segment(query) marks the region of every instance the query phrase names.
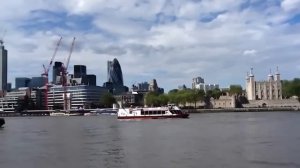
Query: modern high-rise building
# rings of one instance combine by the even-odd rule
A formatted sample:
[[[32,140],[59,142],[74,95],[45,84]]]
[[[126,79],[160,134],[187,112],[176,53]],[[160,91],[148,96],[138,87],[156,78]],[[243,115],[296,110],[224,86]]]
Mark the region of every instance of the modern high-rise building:
[[[24,87],[29,87],[29,82],[30,84],[31,79],[26,77],[19,77],[15,78],[15,87],[16,89]]]
[[[86,66],[84,65],[74,65],[74,78],[81,78],[86,76],[87,75]]]
[[[86,75],[87,81],[86,85],[92,86],[96,86],[96,75],[91,74],[87,74],[89,75]]]
[[[0,71],[0,90],[3,91],[7,90],[7,51],[4,46],[2,40],[0,40],[0,66],[1,64]]]
[[[44,77],[32,77],[32,78],[29,84],[29,87],[33,88],[37,88],[45,86],[46,78]]]
[[[112,61],[108,61],[107,66],[107,68],[108,82],[114,83],[112,84],[117,87],[122,86],[123,86],[123,77],[121,67],[117,59],[116,58]]]
[[[52,80],[53,84],[57,84],[60,83],[60,78],[62,74],[63,67],[63,63],[61,62],[55,62],[53,68]]]

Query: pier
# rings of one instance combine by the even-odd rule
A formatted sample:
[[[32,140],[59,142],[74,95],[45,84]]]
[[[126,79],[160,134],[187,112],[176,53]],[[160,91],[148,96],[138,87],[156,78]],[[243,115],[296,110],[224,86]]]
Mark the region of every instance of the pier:
[[[73,113],[78,113],[82,114],[90,112],[93,109],[84,109],[82,110],[71,110],[67,111],[63,110],[27,110],[20,112],[9,111],[5,112],[0,112],[0,117],[13,117],[30,116],[50,116],[50,113],[54,112],[58,112]]]

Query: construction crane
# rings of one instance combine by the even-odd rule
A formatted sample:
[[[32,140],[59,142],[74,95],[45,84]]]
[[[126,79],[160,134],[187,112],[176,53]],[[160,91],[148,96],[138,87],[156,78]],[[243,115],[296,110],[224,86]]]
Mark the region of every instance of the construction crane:
[[[57,43],[53,54],[51,59],[47,67],[45,67],[44,63],[43,66],[44,72],[40,75],[45,78],[45,107],[47,111],[48,109],[48,97],[49,83],[49,79],[48,77],[49,71],[52,65],[55,58],[57,52],[62,40],[62,38],[61,36]]]
[[[64,110],[68,111],[69,109],[68,97],[70,97],[67,94],[67,89],[68,81],[67,83],[68,68],[71,56],[74,48],[75,43],[75,39],[77,38],[74,37],[72,42],[68,57],[67,56],[66,64],[63,64],[62,71],[62,80],[63,94],[64,106]]]

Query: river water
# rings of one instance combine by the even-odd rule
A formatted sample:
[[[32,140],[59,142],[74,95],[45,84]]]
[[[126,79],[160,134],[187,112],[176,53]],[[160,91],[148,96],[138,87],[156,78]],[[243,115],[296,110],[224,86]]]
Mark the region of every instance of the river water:
[[[287,168],[300,167],[300,112],[261,112],[259,113],[219,113],[191,114],[190,119],[167,119],[145,120],[117,120],[116,116],[72,117],[24,117],[6,118],[6,126],[0,130],[0,168],[114,168],[197,168],[201,167],[206,168]]]

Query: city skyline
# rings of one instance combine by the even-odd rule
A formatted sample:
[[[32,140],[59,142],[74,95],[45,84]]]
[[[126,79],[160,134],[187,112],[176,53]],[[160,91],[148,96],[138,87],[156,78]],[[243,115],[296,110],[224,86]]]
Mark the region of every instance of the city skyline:
[[[47,65],[54,50],[55,44],[61,35],[63,40],[55,61],[65,62],[73,36],[77,37],[74,50],[70,62],[70,68],[74,65],[86,65],[89,69],[89,73],[97,75],[97,84],[102,85],[107,79],[106,62],[116,57],[120,62],[124,78],[124,85],[131,86],[132,84],[156,79],[159,86],[167,91],[176,88],[181,84],[191,87],[193,77],[202,76],[207,83],[216,83],[223,87],[227,87],[231,84],[239,84],[245,87],[245,75],[252,66],[257,79],[265,80],[270,68],[275,72],[277,65],[283,79],[292,79],[299,76],[300,72],[299,60],[300,34],[300,0],[267,0],[262,2],[255,0],[233,0],[211,1],[207,0],[199,1],[192,0],[182,1],[137,1],[132,0],[120,1],[109,1],[95,0],[91,1],[73,0],[50,1],[32,0],[22,2],[12,0],[3,2],[0,7],[0,35],[8,52],[8,82],[14,83],[16,77],[37,77],[43,72],[42,64]]]

